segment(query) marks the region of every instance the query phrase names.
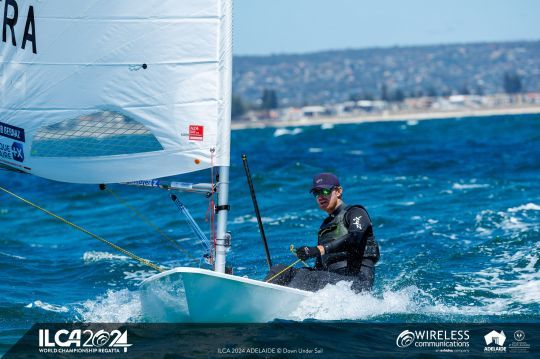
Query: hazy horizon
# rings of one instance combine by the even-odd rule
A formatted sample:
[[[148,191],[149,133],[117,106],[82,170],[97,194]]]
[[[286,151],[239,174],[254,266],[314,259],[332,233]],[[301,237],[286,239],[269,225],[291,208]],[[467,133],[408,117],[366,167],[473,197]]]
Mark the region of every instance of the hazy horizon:
[[[337,48],[332,48],[302,52],[287,52],[279,53],[257,54],[234,54],[235,57],[260,57],[283,56],[297,56],[331,52],[348,51],[356,51],[380,49],[407,48],[419,48],[423,47],[448,46],[490,44],[501,44],[525,42],[540,42],[540,36],[535,39],[524,39],[493,41],[476,41],[466,42],[444,43],[440,43],[414,44],[410,45],[406,44],[398,45],[381,46],[359,47]]]
[[[471,2],[464,0],[455,0],[450,3],[425,0],[410,0],[406,2],[391,0],[381,0],[376,3],[359,0],[255,0],[234,0],[234,54],[241,56],[256,56],[300,54],[338,50],[422,46],[499,42],[538,41],[540,36],[540,22],[537,15],[540,11],[540,1],[530,0],[519,0],[512,2],[505,0],[478,0]]]

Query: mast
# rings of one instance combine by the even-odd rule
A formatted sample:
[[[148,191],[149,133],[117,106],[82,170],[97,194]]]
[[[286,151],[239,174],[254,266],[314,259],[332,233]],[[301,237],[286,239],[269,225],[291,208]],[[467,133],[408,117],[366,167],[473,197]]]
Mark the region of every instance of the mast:
[[[226,166],[219,166],[219,179],[217,185],[218,196],[217,217],[216,249],[216,254],[214,270],[220,273],[225,273],[227,247],[230,246],[230,236],[227,232],[227,219],[230,208],[228,200],[229,194],[230,144],[231,100],[232,88],[232,12],[233,0],[221,0],[221,15],[222,19],[220,29],[220,59],[219,64],[221,76],[221,83],[220,90],[222,100],[220,106],[220,123],[218,130],[221,135],[221,152],[227,157]]]
[[[230,236],[227,232],[227,221],[229,209],[228,201],[229,187],[229,166],[222,166],[220,169],[218,187],[218,192],[217,221],[216,246],[216,251],[215,266],[214,271],[221,273],[225,273],[226,253],[227,248],[230,244]]]

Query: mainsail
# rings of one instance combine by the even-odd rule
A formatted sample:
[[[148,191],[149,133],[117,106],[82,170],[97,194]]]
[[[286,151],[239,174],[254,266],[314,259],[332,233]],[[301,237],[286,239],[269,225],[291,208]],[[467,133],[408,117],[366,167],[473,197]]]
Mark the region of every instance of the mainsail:
[[[0,164],[53,180],[77,183],[113,183],[156,178],[206,169],[215,166],[230,166],[230,115],[232,48],[232,0],[116,0],[112,1],[98,0],[3,0],[5,41],[0,42]]]

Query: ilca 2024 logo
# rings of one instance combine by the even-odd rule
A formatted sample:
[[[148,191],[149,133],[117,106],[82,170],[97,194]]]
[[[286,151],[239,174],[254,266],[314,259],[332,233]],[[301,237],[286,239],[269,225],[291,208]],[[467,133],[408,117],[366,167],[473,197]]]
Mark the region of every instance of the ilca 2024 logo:
[[[78,329],[71,330],[61,329],[52,334],[49,329],[39,329],[39,353],[81,353],[102,354],[121,353],[121,348],[125,353],[132,344],[128,344],[127,331],[122,332],[118,330],[113,330],[109,332],[104,330],[100,330],[94,333],[94,331],[87,329],[86,330]]]

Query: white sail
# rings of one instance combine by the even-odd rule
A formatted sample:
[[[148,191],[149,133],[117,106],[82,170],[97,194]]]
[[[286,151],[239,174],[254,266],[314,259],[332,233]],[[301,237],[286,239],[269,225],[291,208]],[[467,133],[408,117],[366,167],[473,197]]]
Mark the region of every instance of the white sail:
[[[7,39],[0,42],[0,163],[39,176],[60,181],[80,183],[111,183],[155,178],[205,169],[213,166],[229,166],[232,45],[231,15],[232,0],[113,0],[4,0],[1,7]]]

